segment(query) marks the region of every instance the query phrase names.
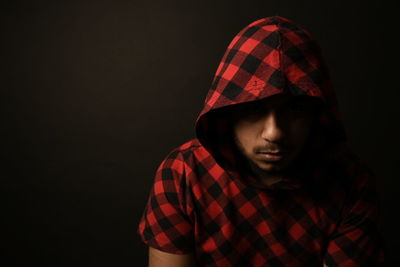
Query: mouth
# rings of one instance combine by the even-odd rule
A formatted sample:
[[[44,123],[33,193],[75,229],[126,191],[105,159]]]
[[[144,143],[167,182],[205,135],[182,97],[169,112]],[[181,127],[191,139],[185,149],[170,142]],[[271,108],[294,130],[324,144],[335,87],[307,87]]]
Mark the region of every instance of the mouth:
[[[286,151],[280,150],[270,151],[264,150],[266,151],[260,151],[257,153],[262,153],[277,154],[281,154],[285,152]]]
[[[282,160],[286,157],[287,153],[288,152],[280,151],[276,151],[272,152],[259,152],[258,151],[257,156],[264,161],[273,162],[281,161]]]

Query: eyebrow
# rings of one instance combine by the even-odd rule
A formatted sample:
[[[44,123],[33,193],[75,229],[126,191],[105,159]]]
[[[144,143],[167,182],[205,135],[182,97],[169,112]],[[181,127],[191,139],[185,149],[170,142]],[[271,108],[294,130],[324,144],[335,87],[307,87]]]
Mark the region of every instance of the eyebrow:
[[[299,96],[293,96],[284,100],[277,104],[278,108],[295,103],[303,104],[309,107],[318,107],[320,103],[318,98],[306,95],[301,95]],[[261,107],[265,108],[266,107],[270,107],[271,105],[267,102],[268,98],[263,98],[265,99],[261,99],[237,104],[231,107],[231,112],[236,113],[242,111],[251,111],[252,108],[256,109]]]

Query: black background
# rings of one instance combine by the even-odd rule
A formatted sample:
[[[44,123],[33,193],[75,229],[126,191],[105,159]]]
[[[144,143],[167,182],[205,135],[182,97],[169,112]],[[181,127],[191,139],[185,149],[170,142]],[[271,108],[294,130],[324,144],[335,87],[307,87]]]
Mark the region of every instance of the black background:
[[[219,1],[127,1],[123,0],[75,1],[5,1],[1,1],[1,97],[4,117],[2,125],[2,197],[1,241],[2,263],[11,266],[146,266],[147,251],[136,232],[156,168],[170,150],[194,137],[194,121],[200,111],[215,71],[227,46],[236,33],[249,23],[267,16],[280,15],[293,20],[308,29],[319,42],[329,66],[352,148],[372,167],[378,178],[384,221],[389,266],[399,266],[399,259],[394,254],[398,249],[399,229],[395,213],[397,209],[399,150],[398,110],[397,105],[399,92],[394,71],[398,69],[391,47],[393,33],[387,14],[390,8],[378,1]]]

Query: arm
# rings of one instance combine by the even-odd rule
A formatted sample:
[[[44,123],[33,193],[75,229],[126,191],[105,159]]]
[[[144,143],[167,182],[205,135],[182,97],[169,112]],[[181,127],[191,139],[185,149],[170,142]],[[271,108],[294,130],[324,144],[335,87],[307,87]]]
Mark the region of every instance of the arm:
[[[149,267],[172,267],[170,266],[179,267],[194,267],[195,263],[193,254],[173,254],[165,252],[162,251],[151,247],[149,247]]]
[[[377,191],[375,177],[371,170],[363,168],[355,173],[356,181],[349,192],[344,207],[341,220],[338,224],[337,228],[334,233],[330,236],[324,261],[325,266],[352,266],[356,267],[379,266],[383,266],[384,262],[384,243],[381,229],[382,227],[382,219],[380,215],[380,202],[379,195]]]
[[[194,230],[190,212],[192,209],[190,194],[187,195],[188,187],[185,170],[185,163],[181,153],[178,151],[173,151],[164,159],[157,170],[152,188],[149,195],[148,201],[139,224],[138,232],[143,242],[149,246],[149,262],[150,266],[154,267],[169,266],[167,267],[182,266],[188,266],[189,254],[194,253]]]

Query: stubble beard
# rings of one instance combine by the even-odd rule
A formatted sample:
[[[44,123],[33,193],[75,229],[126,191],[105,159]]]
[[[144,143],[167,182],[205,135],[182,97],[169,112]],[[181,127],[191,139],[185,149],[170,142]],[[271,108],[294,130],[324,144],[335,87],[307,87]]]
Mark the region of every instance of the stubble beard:
[[[282,178],[286,176],[290,166],[274,169],[265,169],[261,167],[250,158],[247,156],[245,150],[243,146],[235,135],[234,133],[233,136],[233,142],[239,155],[241,156],[242,160],[248,169],[259,178],[261,179],[276,178]]]
[[[244,148],[234,133],[231,134],[231,139],[234,145],[236,151],[241,159],[246,168],[251,171],[254,175],[260,179],[266,179],[289,178],[287,179],[295,178],[301,173],[305,171],[305,164],[307,161],[309,156],[310,142],[312,142],[312,134],[310,134],[297,155],[285,166],[271,169],[266,169],[259,166],[259,165],[246,155]]]

